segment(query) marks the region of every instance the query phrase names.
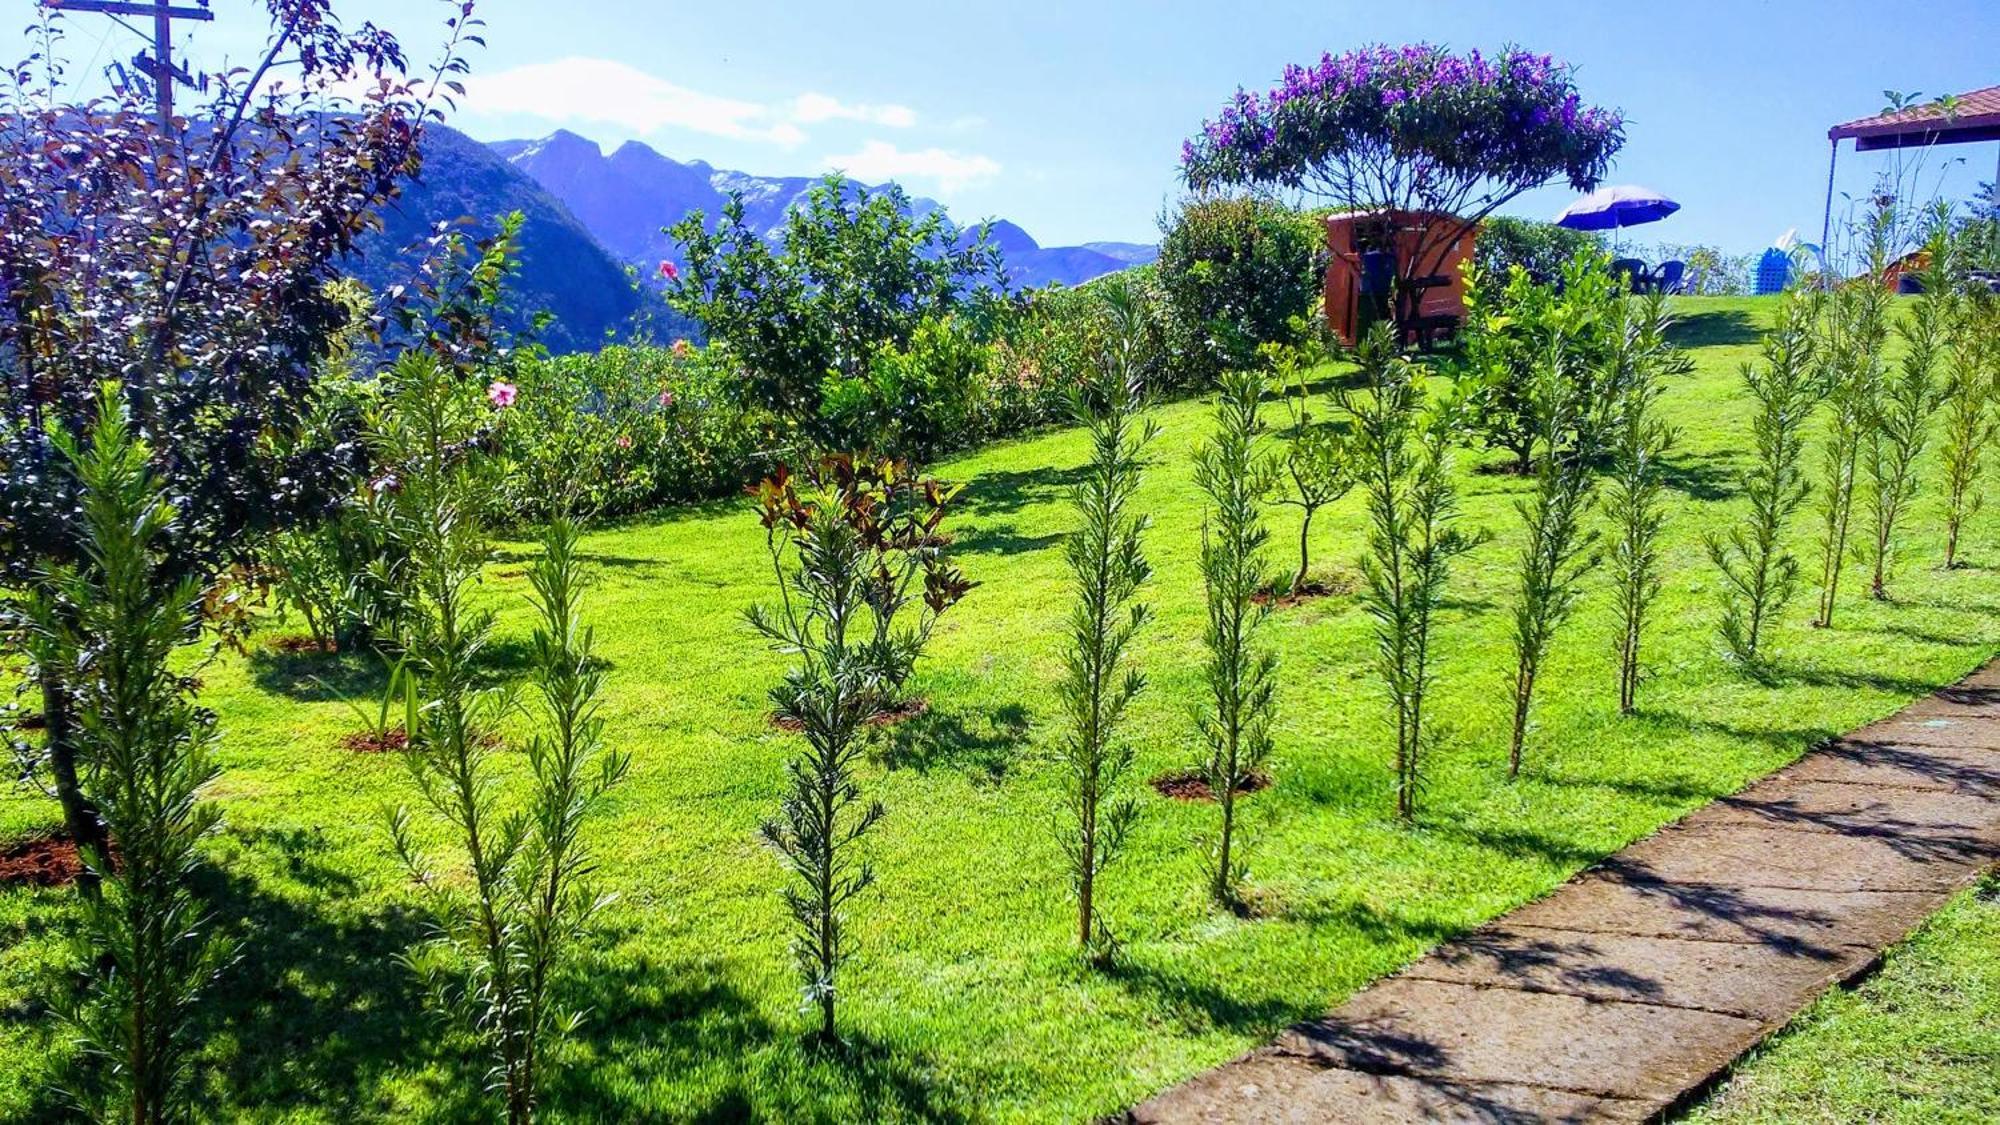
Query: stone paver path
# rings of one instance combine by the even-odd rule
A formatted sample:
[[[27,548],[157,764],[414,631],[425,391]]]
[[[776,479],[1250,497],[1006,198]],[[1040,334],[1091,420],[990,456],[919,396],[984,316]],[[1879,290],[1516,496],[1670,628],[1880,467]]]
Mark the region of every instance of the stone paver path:
[[[1130,1111],[1132,1122],[1567,1122],[1648,1120],[1683,1103],[1832,984],[1851,979],[2000,858],[2000,661],[1960,683],[1852,735],[1616,854],[1548,897],[1496,920],[1364,990],[1327,1017],[1292,1028],[1272,1044],[1170,1090]]]

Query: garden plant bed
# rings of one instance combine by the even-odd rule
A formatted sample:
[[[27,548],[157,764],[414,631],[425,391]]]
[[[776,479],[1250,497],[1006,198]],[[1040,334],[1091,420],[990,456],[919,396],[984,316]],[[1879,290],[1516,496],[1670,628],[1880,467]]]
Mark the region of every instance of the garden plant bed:
[[[889,708],[877,711],[866,722],[867,726],[879,728],[891,727],[927,713],[931,706],[929,700],[921,697],[915,697],[903,701]],[[769,726],[787,733],[801,733],[805,728],[795,720],[773,714],[768,717]]]
[[[343,748],[358,753],[394,753],[409,749],[409,739],[406,731],[400,727],[386,732],[356,731],[342,736],[340,743]]]
[[[1151,779],[1149,784],[1160,795],[1177,801],[1190,802],[1214,802],[1215,796],[1208,781],[1200,771],[1190,769],[1161,774]],[[1237,794],[1250,794],[1267,789],[1272,785],[1271,777],[1261,772],[1252,772],[1243,778],[1236,787]]]
[[[1252,596],[1253,604],[1284,609],[1293,608],[1322,598],[1348,596],[1359,590],[1359,580],[1353,576],[1344,574],[1325,578],[1316,578],[1280,593],[1274,590],[1263,590]]]
[[[1500,1120],[1647,1121],[1693,1100],[1744,1054],[1828,989],[1870,970],[1882,952],[2000,861],[2000,665],[1998,660],[1961,683],[1814,753],[1736,795],[1723,798],[1585,872],[1561,890],[1448,943],[1319,1020],[1294,1026],[1275,1042],[1138,1106],[1132,1122]]]

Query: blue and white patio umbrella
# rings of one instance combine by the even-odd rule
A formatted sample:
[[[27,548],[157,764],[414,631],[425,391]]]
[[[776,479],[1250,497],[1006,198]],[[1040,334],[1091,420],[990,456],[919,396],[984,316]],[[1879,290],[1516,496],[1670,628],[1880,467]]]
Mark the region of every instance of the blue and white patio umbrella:
[[[1658,221],[1678,211],[1680,204],[1651,189],[1633,185],[1620,185],[1599,189],[1577,200],[1563,210],[1554,221],[1562,227],[1583,231],[1613,230]]]

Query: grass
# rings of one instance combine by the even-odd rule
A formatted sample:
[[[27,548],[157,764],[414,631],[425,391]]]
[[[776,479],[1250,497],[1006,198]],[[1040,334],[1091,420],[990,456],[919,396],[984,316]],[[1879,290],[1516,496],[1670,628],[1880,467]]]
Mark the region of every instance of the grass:
[[[1905,944],[1891,950],[1879,972],[1852,989],[1835,990],[1738,1066],[1730,1081],[1686,1119],[1687,1125],[1888,1122],[1930,1125],[2000,1121],[2000,957],[2000,880],[1990,880],[1984,890],[1964,892]]]
[[[1371,629],[1351,595],[1284,610],[1268,631],[1282,658],[1274,786],[1245,800],[1250,879],[1262,916],[1245,920],[1206,905],[1197,843],[1214,810],[1146,795],[1128,855],[1107,875],[1104,914],[1124,945],[1113,971],[1080,966],[1051,821],[1060,799],[1052,702],[1066,585],[1059,538],[1071,526],[1064,493],[1086,451],[1075,431],[1003,443],[937,468],[969,485],[956,521],[964,570],[983,584],[945,623],[916,683],[934,709],[882,736],[862,783],[890,812],[866,842],[880,881],[852,913],[859,954],[842,983],[850,1049],[830,1059],[807,1050],[774,859],[757,841],[756,823],[775,806],[792,737],[769,728],[764,693],[783,665],[741,626],[742,609],[770,593],[761,529],[741,502],[687,509],[594,532],[586,546],[603,580],[587,606],[609,666],[608,737],[634,752],[633,773],[589,832],[617,901],[589,965],[569,987],[590,1014],[550,1094],[550,1116],[570,1120],[1077,1120],[1112,1112],[1316,1014],[1444,939],[1554,888],[1583,866],[1847,730],[1963,675],[2000,648],[2000,524],[1984,516],[1971,527],[1967,570],[1940,572],[1941,521],[1927,499],[1915,509],[1890,604],[1846,601],[1835,630],[1812,631],[1804,595],[1774,633],[1775,673],[1761,684],[1727,665],[1715,633],[1717,585],[1699,536],[1738,511],[1732,481],[1748,428],[1736,374],[1770,311],[1762,300],[1689,300],[1684,331],[1700,369],[1664,399],[1685,434],[1674,460],[1675,507],[1639,716],[1617,717],[1613,607],[1600,579],[1553,647],[1520,781],[1504,780],[1512,664],[1506,642],[1522,480],[1464,467],[1465,525],[1496,537],[1462,562],[1439,636],[1438,734],[1419,826],[1394,824],[1386,706],[1370,670]],[[476,1115],[472,1064],[428,1025],[397,954],[417,928],[383,828],[385,811],[412,794],[399,761],[340,749],[354,715],[332,695],[380,685],[370,660],[260,651],[207,668],[205,700],[221,715],[225,833],[214,843],[211,888],[220,918],[249,935],[248,954],[219,991],[206,1075],[210,1116],[290,1121],[454,1120]],[[1141,779],[1195,763],[1202,598],[1196,555],[1201,509],[1189,452],[1211,427],[1212,403],[1186,402],[1157,410],[1163,430],[1144,489],[1157,614],[1134,653],[1151,680],[1132,717]],[[65,892],[0,891],[0,1120],[45,1116],[64,1038],[35,1001],[70,918]],[[518,676],[530,623],[517,544],[492,565],[487,588],[502,613],[493,676]],[[1319,515],[1317,559],[1350,571],[1362,537],[1359,496]],[[0,797],[0,840],[56,820],[45,801]],[[1296,539],[1295,509],[1272,512],[1273,545]],[[1801,518],[1791,538],[1804,553],[1812,531]]]

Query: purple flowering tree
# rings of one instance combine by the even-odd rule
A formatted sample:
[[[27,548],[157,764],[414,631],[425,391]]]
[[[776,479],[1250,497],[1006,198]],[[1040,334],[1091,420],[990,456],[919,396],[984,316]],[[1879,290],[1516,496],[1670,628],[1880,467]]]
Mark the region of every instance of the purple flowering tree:
[[[1572,68],[1545,56],[1512,49],[1490,59],[1476,50],[1460,56],[1426,43],[1396,48],[1378,45],[1322,58],[1315,66],[1288,66],[1281,83],[1264,95],[1240,89],[1232,103],[1182,147],[1183,176],[1193,190],[1248,186],[1317,195],[1345,209],[1383,209],[1454,216],[1450,221],[1423,224],[1413,253],[1397,264],[1402,282],[1439,270],[1451,245],[1506,202],[1533,188],[1560,181],[1581,192],[1595,188],[1624,139],[1619,112],[1584,105],[1575,87]]]

